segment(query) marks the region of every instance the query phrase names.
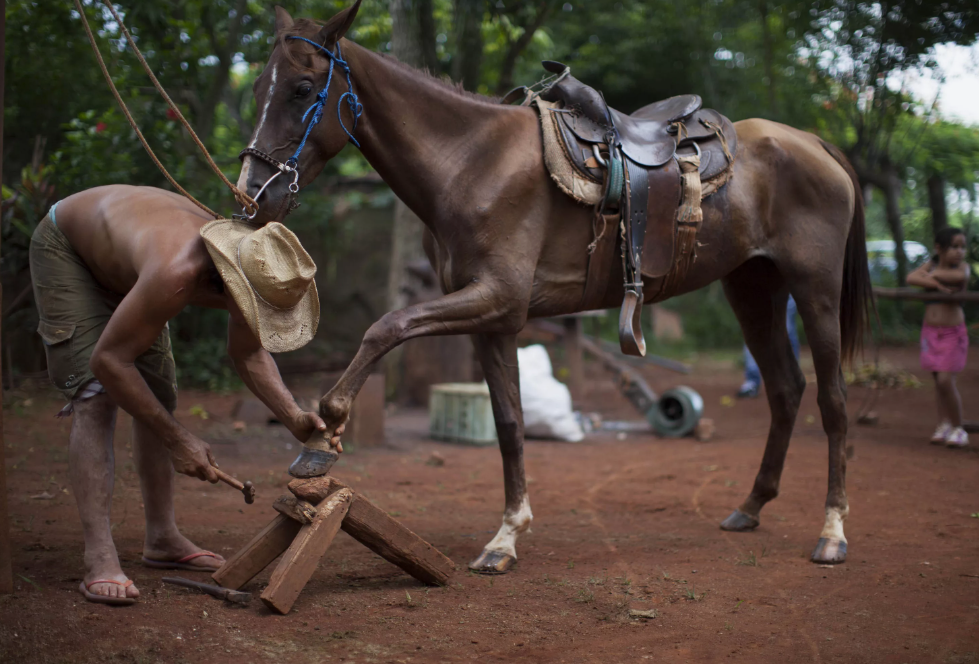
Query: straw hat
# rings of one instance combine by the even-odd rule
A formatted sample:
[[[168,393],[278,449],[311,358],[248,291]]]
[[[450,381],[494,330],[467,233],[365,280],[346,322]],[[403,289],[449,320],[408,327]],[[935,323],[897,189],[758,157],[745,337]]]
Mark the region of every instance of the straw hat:
[[[314,337],[318,326],[320,312],[318,295],[314,279],[316,266],[295,235],[279,222],[272,222],[256,230],[253,226],[227,219],[219,219],[202,226],[200,233],[227,289],[263,347],[270,352],[285,352],[301,348]]]

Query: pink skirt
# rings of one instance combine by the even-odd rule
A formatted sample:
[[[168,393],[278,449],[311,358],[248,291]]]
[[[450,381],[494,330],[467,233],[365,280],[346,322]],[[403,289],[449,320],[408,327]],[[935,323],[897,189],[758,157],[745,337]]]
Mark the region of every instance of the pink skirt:
[[[959,373],[965,368],[968,348],[968,333],[965,323],[955,326],[937,326],[923,325],[921,335],[921,353],[920,360],[922,369],[931,372],[938,372]]]

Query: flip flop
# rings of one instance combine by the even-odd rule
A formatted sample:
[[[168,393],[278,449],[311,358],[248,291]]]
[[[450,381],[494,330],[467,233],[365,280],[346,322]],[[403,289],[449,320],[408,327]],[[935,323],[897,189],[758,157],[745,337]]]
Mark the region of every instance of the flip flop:
[[[202,551],[186,556],[175,561],[164,561],[149,559],[144,556],[142,559],[142,564],[147,567],[156,569],[171,570],[213,572],[219,569],[187,564],[189,561],[202,556],[209,556],[218,559],[217,555],[208,551]]]
[[[88,602],[117,606],[129,606],[137,603],[137,598],[125,597],[113,597],[91,593],[90,588],[94,585],[103,583],[120,585],[124,589],[134,584],[133,581],[128,579],[124,582],[108,579],[96,580],[87,584],[83,582],[79,585],[79,590]]]

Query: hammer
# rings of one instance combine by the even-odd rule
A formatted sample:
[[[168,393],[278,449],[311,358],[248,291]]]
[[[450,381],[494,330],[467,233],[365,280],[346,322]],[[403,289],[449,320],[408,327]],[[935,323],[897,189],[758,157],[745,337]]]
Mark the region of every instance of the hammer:
[[[214,470],[220,480],[243,493],[246,504],[250,504],[254,503],[256,491],[251,481],[247,481],[243,483],[214,466]]]
[[[163,577],[162,582],[200,590],[205,593],[232,603],[241,604],[247,604],[251,598],[251,593],[239,591],[199,582],[179,577]]]

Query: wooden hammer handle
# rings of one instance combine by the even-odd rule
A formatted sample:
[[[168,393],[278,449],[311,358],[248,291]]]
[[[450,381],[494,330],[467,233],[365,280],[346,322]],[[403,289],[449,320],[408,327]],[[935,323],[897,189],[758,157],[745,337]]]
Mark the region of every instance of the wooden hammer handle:
[[[220,481],[221,481],[240,491],[244,489],[244,484],[235,478],[229,475],[218,468],[214,466],[214,470]]]

